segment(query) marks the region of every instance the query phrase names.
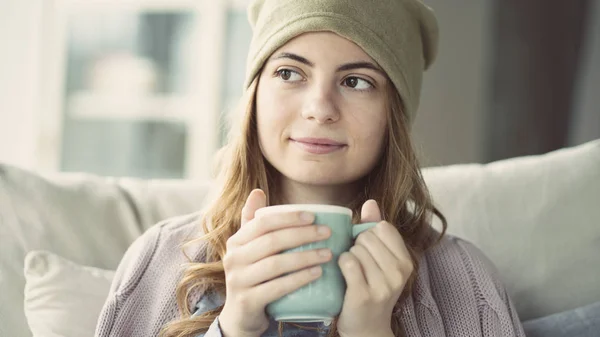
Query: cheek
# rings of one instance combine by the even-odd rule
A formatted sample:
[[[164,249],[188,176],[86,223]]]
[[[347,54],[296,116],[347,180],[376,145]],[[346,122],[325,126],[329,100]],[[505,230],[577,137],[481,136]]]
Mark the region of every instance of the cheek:
[[[274,101],[273,95],[269,95],[268,92],[270,91],[267,85],[266,81],[261,81],[257,89],[256,100],[256,111],[257,125],[258,131],[260,138],[264,138],[262,136],[270,130],[270,126],[273,122],[273,118],[277,116],[275,112],[273,99]]]
[[[374,131],[362,141],[361,151],[359,155],[364,162],[369,166],[374,166],[383,151],[384,141],[384,132],[378,129]]]
[[[259,135],[259,139],[262,141],[274,140],[273,138],[275,135],[280,133],[284,125],[284,119],[280,109],[271,102],[269,101],[263,101],[262,104],[257,104],[257,129]]]
[[[356,140],[360,143],[360,147],[364,150],[368,150],[378,152],[382,145],[386,130],[386,124],[385,111],[383,111],[378,114],[365,114],[366,117],[362,119],[355,124],[355,134],[359,135]]]
[[[288,109],[282,100],[275,91],[270,89],[267,84],[257,90],[256,108],[257,128],[259,140],[264,153],[266,151],[271,152],[281,138],[285,131],[288,121]]]
[[[351,155],[351,159],[353,162],[360,163],[356,168],[361,174],[366,174],[373,169],[379,160],[384,149],[384,144],[386,128],[385,118],[377,118],[380,117],[371,115],[371,118],[367,119],[361,121],[354,133],[357,137],[355,139],[356,151]]]

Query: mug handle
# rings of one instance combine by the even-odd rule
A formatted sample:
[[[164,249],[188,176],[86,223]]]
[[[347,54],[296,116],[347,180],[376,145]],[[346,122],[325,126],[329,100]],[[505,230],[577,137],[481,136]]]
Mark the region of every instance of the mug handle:
[[[371,222],[367,223],[359,224],[353,226],[352,229],[352,235],[353,239],[356,239],[359,234],[371,228],[372,228],[378,224],[378,222]]]

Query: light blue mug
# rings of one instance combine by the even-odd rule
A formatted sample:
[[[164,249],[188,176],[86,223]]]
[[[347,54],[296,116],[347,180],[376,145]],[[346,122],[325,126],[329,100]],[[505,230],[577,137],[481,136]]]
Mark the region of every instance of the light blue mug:
[[[352,225],[352,211],[348,208],[338,206],[326,205],[294,204],[273,206],[259,209],[256,214],[258,215],[276,212],[306,211],[315,214],[315,220],[314,224],[325,225],[331,228],[332,233],[329,239],[319,242],[307,244],[284,252],[294,252],[324,248],[328,248],[332,251],[333,257],[328,263],[322,264],[323,273],[320,278],[305,286],[267,305],[267,313],[277,321],[300,323],[330,321],[341,312],[346,288],[346,283],[338,264],[339,256],[351,248],[356,237],[362,232],[373,227],[378,223],[367,223],[356,225]]]

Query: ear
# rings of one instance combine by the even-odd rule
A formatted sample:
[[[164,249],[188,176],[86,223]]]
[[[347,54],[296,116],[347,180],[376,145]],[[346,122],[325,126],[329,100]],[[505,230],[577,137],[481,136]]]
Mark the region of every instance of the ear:
[[[266,0],[252,0],[248,6],[247,14],[250,25],[254,28],[257,21],[260,13]]]

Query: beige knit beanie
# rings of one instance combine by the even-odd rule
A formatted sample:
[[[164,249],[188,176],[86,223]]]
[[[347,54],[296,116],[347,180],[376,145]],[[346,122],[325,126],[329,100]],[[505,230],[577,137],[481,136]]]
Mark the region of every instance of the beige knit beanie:
[[[248,8],[248,17],[253,29],[253,36],[248,56],[245,86],[249,86],[273,52],[295,37],[303,33],[319,31],[331,31],[356,43],[380,65],[394,84],[402,99],[407,117],[413,122],[419,103],[423,71],[432,63],[437,53],[438,33],[437,21],[431,9],[418,0],[252,0]]]

